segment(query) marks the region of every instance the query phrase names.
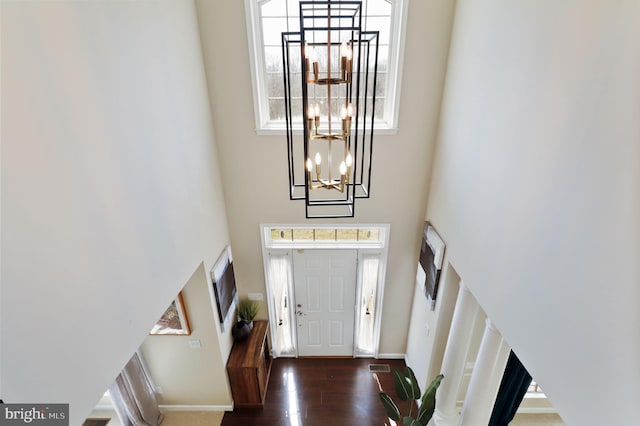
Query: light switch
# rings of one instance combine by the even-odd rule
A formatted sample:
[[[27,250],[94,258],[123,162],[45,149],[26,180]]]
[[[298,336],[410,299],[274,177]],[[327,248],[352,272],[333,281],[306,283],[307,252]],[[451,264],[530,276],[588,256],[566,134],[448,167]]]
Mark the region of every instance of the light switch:
[[[251,300],[258,301],[262,301],[263,299],[263,294],[261,293],[249,293],[248,295],[248,299]]]

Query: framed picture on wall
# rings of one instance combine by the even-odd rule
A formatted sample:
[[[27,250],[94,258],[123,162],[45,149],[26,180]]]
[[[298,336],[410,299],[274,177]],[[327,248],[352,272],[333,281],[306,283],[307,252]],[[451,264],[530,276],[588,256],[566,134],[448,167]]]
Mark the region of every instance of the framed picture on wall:
[[[234,303],[236,302],[237,294],[233,264],[233,260],[230,246],[226,246],[220,256],[215,263],[211,271],[211,276],[221,328],[224,333],[225,325],[232,315]]]
[[[161,317],[152,328],[149,334],[154,335],[190,335],[191,332],[182,294],[181,291]]]
[[[420,284],[424,283],[424,292],[430,306],[431,310],[434,310],[438,291],[439,283],[443,262],[445,246],[444,242],[432,226],[426,222],[421,245],[417,275],[417,280]]]

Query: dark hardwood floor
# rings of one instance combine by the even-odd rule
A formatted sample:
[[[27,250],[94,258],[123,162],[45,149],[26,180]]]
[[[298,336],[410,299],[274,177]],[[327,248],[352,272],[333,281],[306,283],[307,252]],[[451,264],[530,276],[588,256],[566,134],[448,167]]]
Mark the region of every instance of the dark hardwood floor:
[[[403,415],[408,412],[409,402],[401,403],[395,395],[391,372],[370,372],[369,364],[388,364],[390,368],[405,368],[404,360],[393,360],[322,358],[280,358],[274,359],[264,408],[237,408],[232,412],[225,413],[221,426],[249,425],[256,426],[316,426],[336,425],[380,426],[390,424],[378,396],[380,385],[383,391],[391,395],[398,404]]]

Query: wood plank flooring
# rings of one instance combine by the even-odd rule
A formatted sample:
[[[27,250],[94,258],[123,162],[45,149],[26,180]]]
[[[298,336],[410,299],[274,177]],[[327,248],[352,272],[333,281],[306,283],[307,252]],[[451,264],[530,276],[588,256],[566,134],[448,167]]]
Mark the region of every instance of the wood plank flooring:
[[[274,360],[267,392],[265,406],[261,409],[237,408],[232,412],[225,413],[221,426],[249,425],[256,426],[311,426],[342,425],[377,426],[388,425],[389,421],[379,400],[379,388],[391,395],[398,404],[403,415],[408,412],[409,402],[401,403],[395,395],[391,371],[374,373],[369,370],[369,364],[389,364],[390,368],[405,368],[404,360],[387,360],[340,358],[280,358]]]

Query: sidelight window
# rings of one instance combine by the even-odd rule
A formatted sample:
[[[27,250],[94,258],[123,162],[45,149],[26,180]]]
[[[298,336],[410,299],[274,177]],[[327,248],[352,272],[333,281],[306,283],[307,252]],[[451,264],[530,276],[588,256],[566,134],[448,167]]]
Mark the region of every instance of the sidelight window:
[[[293,344],[293,336],[291,310],[291,294],[292,277],[291,258],[288,252],[269,251],[268,255],[267,272],[268,277],[267,282],[270,291],[268,291],[272,308],[272,330],[275,330],[273,344],[274,356],[288,356],[295,355],[295,348]]]
[[[359,262],[360,268],[358,275],[360,278],[359,293],[359,313],[356,324],[357,329],[356,354],[361,356],[374,355],[375,349],[375,325],[378,314],[376,304],[380,265],[380,253],[361,253]]]

